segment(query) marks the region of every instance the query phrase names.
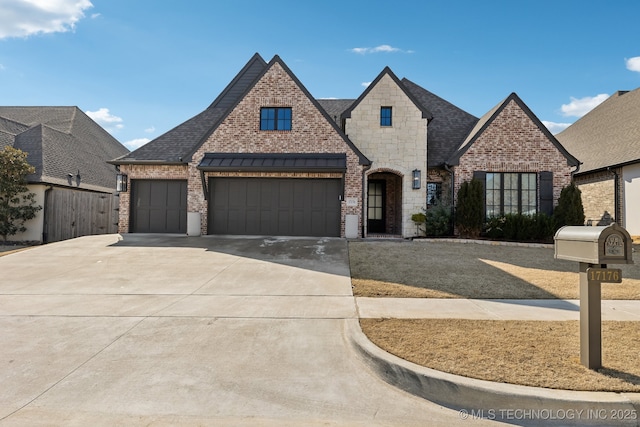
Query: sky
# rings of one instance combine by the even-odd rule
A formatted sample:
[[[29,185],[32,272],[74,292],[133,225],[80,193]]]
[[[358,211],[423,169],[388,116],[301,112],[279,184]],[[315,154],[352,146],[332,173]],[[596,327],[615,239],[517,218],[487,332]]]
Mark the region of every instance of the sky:
[[[514,91],[554,134],[562,130],[617,91],[640,88],[640,0],[597,2],[590,0],[430,0],[362,1],[344,0],[337,2],[291,0],[270,1],[227,0],[0,0],[0,106],[78,106],[128,148],[135,149],[204,110],[220,93],[256,52],[268,62],[278,54],[315,98],[357,98],[385,67],[479,118]]]

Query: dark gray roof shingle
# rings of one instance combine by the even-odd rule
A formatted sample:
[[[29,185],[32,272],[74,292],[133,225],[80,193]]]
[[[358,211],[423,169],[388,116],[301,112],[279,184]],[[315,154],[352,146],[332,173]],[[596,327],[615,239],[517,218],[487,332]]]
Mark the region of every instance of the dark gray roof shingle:
[[[428,167],[442,166],[464,140],[479,119],[409,80],[404,78],[402,83],[424,107],[432,113],[433,117],[428,126],[427,149]]]
[[[617,92],[577,121],[562,132],[556,135],[557,139],[571,152],[575,154],[583,163],[578,173],[580,174],[630,163],[640,162],[640,87],[630,92],[621,91]]]
[[[0,145],[11,145],[28,153],[28,160],[36,169],[36,173],[29,177],[29,182],[78,187],[75,177],[79,170],[81,178],[79,187],[108,192],[115,190],[115,168],[106,161],[127,153],[127,149],[77,107],[0,107]],[[74,180],[70,183],[68,174],[74,175]]]
[[[239,73],[207,109],[155,139],[126,155],[112,161],[112,163],[117,164],[147,162],[170,163],[182,163],[187,162],[193,153],[231,110],[254,82],[258,76],[262,74],[268,65],[259,54],[255,54]]]

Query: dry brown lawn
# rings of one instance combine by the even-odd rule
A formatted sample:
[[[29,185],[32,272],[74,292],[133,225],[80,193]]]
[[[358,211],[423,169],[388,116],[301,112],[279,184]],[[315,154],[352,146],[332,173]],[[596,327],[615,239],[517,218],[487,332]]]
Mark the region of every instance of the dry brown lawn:
[[[590,370],[580,364],[579,322],[462,320],[458,319],[360,319],[362,329],[372,342],[389,352],[417,364],[442,371],[478,379],[531,386],[572,390],[632,392],[640,392],[640,322],[603,322],[603,368],[597,371]],[[372,297],[524,299],[579,299],[578,263],[553,259],[554,248],[545,248],[416,241],[412,242],[349,242],[349,253],[354,295]],[[619,284],[602,284],[602,299],[640,299],[640,255],[635,244],[634,265],[610,265],[623,270],[623,282]]]
[[[490,245],[471,243],[466,244],[434,241],[404,241],[400,242],[368,241],[366,242],[349,242],[349,253],[353,287],[355,296],[383,297],[510,299],[579,299],[578,262],[554,260],[554,248],[548,248]],[[623,280],[622,284],[602,284],[602,299],[640,299],[640,254],[635,244],[634,265],[609,265],[622,270]]]
[[[443,319],[404,320],[400,319],[360,319],[362,329],[371,341],[383,349],[401,358],[426,367],[467,377],[499,382],[557,389],[595,391],[628,392],[640,392],[640,322],[603,322],[602,337],[602,356],[603,368],[597,371],[588,369],[580,364],[580,350],[579,325],[577,321],[552,322],[548,321],[510,321]]]

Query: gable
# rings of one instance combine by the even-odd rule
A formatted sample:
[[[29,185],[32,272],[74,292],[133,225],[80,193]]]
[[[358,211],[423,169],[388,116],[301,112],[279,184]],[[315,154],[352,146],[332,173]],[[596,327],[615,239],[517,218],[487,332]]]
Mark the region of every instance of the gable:
[[[323,152],[349,152],[356,156],[361,164],[367,164],[368,160],[351,142],[313,97],[308,92],[277,55],[268,65],[265,71],[252,85],[207,138],[204,144],[194,154],[193,158],[198,159],[206,152],[304,153]],[[291,130],[283,131],[260,131],[260,108],[271,108],[286,107],[292,110]]]
[[[497,157],[503,155],[507,155],[511,158],[524,162],[532,161],[553,152],[563,158],[568,166],[578,166],[579,161],[569,153],[520,99],[516,94],[512,94],[482,117],[476,124],[465,140],[447,162],[450,165],[458,165],[462,156],[469,156],[480,155]]]

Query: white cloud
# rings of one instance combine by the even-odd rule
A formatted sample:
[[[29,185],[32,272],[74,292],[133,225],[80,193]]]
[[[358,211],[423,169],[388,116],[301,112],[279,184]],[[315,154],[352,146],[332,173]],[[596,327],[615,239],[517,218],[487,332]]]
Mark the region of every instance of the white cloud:
[[[566,117],[581,117],[583,116],[601,103],[606,100],[610,96],[607,94],[599,94],[594,97],[586,97],[578,99],[579,98],[570,97],[571,101],[569,104],[563,104],[561,107],[562,114]]]
[[[138,138],[125,142],[124,144],[127,148],[133,151],[134,150],[144,145],[150,141],[150,139],[146,138]]]
[[[625,59],[626,67],[628,70],[636,72],[640,72],[640,56],[638,57],[634,57],[627,59]]]
[[[96,111],[86,111],[86,114],[97,123],[103,127],[110,133],[123,128],[124,127],[122,118],[111,114],[108,108],[101,108]]]
[[[144,132],[148,133],[152,133],[155,132],[156,128],[153,126],[150,127],[144,130]]]
[[[414,53],[410,50],[406,51],[399,48],[394,47],[384,44],[386,45],[380,45],[376,47],[362,47],[354,48],[350,49],[351,52],[363,55],[367,54],[384,52],[382,53]]]
[[[370,81],[368,82],[362,82],[361,85],[362,86],[366,88],[373,82]]]
[[[572,124],[570,123],[558,123],[547,121],[541,121],[554,136],[564,130]]]
[[[11,37],[25,37],[36,34],[43,33],[66,32],[74,29],[76,23],[85,16],[83,12],[93,6],[90,0],[1,0],[0,5],[0,39]]]

